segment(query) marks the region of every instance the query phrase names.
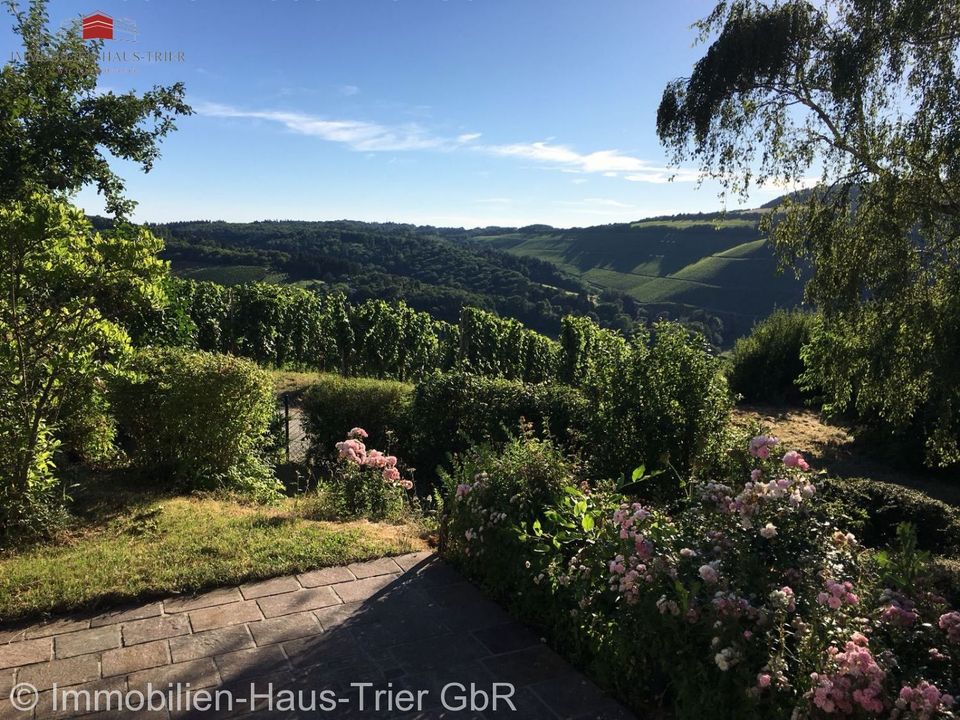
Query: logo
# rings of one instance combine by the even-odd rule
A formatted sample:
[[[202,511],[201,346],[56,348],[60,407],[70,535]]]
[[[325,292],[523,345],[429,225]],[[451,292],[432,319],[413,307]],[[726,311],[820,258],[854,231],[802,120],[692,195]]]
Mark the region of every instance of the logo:
[[[137,28],[135,23],[128,19],[115,19],[100,10],[82,18],[82,39],[87,40],[94,40],[98,39],[107,40],[117,40],[137,41]]]

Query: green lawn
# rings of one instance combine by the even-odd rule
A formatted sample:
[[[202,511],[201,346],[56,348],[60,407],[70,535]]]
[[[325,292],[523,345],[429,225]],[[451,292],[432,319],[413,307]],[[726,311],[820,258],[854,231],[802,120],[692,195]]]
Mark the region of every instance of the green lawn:
[[[50,542],[0,555],[0,622],[83,608],[104,608],[119,602],[166,596],[173,593],[229,584],[424,549],[419,527],[378,524],[366,522],[334,523],[311,519],[316,507],[307,499],[288,498],[276,506],[258,507],[224,499],[140,494],[118,490],[112,496],[105,494],[85,500],[77,524]]]

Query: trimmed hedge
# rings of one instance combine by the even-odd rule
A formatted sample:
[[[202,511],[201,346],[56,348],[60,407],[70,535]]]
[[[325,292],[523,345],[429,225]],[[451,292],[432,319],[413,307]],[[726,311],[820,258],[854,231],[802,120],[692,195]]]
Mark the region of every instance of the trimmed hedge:
[[[395,442],[405,453],[409,447],[411,434],[411,407],[414,389],[412,384],[395,381],[364,378],[353,378],[325,373],[306,391],[303,402],[305,430],[310,440],[310,454],[315,460],[334,456],[334,444],[344,439],[350,429],[360,426],[369,433],[368,445],[383,450],[389,449],[387,431],[393,432]]]
[[[896,527],[899,522],[911,522],[916,528],[919,548],[941,555],[948,555],[960,552],[960,510],[948,504],[932,498],[921,492],[896,485],[868,479],[851,478],[847,479],[831,479],[818,482],[818,490],[827,500],[831,500],[846,508],[848,514],[859,511],[858,523],[860,539],[868,546],[879,547],[890,545],[896,537]]]
[[[553,384],[534,384],[462,373],[430,375],[417,386],[412,407],[412,416],[415,429],[415,455],[421,469],[431,474],[439,464],[446,465],[447,454],[461,452],[472,446],[488,442],[503,442],[519,434],[521,420],[532,424],[535,430],[541,432],[547,429],[562,444],[571,449],[578,447],[587,427],[590,408],[587,400],[579,390],[565,385]]]
[[[780,309],[754,326],[750,335],[737,340],[732,352],[732,366],[729,377],[731,388],[742,395],[747,402],[777,404],[799,404],[811,396],[799,387],[798,378],[805,369],[800,350],[809,340],[814,318],[812,314],[799,311],[788,311]]]
[[[275,401],[271,377],[251,361],[233,356],[173,349],[142,350],[132,361],[129,374],[115,381],[112,391],[112,404],[122,439],[135,466],[169,481],[194,487],[243,486],[269,482],[270,473],[261,456],[275,409]]]

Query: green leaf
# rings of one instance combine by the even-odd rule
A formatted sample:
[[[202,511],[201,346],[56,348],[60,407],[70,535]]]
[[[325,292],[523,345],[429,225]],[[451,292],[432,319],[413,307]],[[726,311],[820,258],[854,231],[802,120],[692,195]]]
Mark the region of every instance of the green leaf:
[[[581,520],[581,525],[583,529],[588,532],[594,529],[595,525],[595,521],[592,515],[586,514]]]

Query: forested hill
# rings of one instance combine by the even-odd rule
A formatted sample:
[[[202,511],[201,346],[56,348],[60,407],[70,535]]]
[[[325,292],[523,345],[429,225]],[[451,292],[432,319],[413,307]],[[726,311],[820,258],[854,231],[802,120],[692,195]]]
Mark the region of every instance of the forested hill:
[[[792,307],[802,300],[802,284],[789,273],[778,274],[776,257],[757,229],[762,210],[725,214],[692,214],[653,218],[630,223],[568,229],[537,226],[499,232],[473,231],[472,238],[521,257],[535,257],[550,261],[589,285],[612,289],[626,294],[650,308],[671,308],[682,314],[685,308],[699,308],[726,320],[726,341],[746,331],[755,319],[768,315],[774,307]]]
[[[757,213],[734,218],[705,215],[658,218],[634,223],[565,230],[540,225],[518,228],[451,229],[388,223],[276,221],[237,223],[196,221],[150,225],[167,243],[166,256],[179,276],[231,284],[257,280],[342,290],[355,302],[370,298],[397,299],[454,323],[463,304],[472,305],[520,320],[533,329],[555,336],[561,316],[571,313],[592,316],[605,326],[627,331],[634,325],[662,317],[681,319],[705,331],[714,343],[727,345],[776,305],[795,305],[799,300],[799,283],[775,275],[775,261],[756,230]]]

